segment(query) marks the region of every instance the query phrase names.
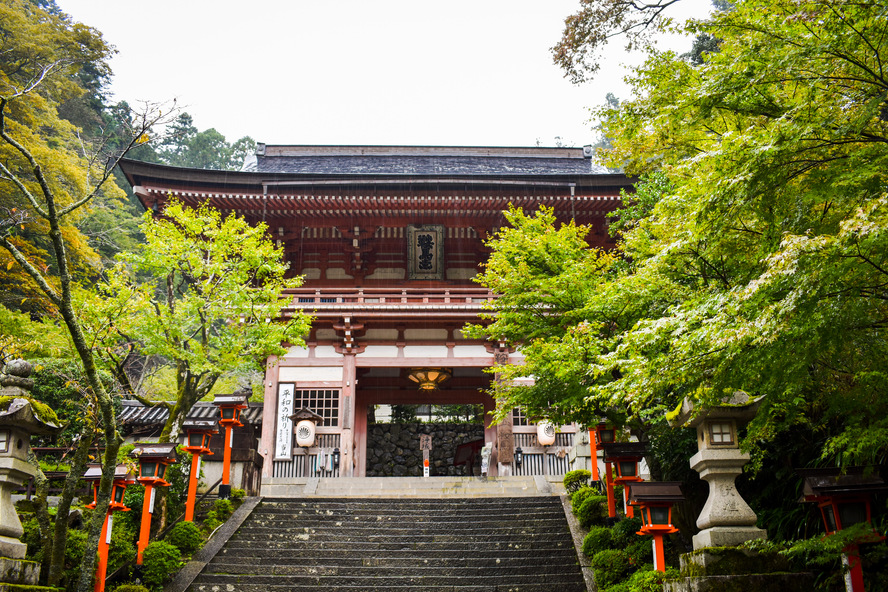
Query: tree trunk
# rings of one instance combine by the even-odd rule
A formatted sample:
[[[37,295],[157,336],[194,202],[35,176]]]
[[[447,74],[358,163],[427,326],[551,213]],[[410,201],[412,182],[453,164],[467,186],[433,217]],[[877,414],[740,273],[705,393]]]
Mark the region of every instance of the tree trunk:
[[[52,540],[52,551],[46,586],[57,587],[63,576],[68,525],[68,519],[70,508],[77,491],[77,486],[84,471],[88,457],[89,449],[92,442],[89,438],[82,436],[77,446],[72,464],[64,484],[57,511]]]

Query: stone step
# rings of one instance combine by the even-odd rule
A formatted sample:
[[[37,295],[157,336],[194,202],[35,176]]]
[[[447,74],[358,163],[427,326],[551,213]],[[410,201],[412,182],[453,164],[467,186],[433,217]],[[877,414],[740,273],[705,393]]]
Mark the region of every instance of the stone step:
[[[313,566],[334,564],[341,567],[370,566],[387,566],[392,567],[415,566],[445,566],[456,569],[496,565],[499,568],[523,568],[529,565],[534,565],[537,560],[544,558],[547,566],[564,566],[569,568],[575,565],[576,559],[563,553],[563,549],[545,550],[541,549],[507,555],[498,551],[477,551],[469,556],[443,557],[434,552],[418,550],[393,550],[380,557],[369,554],[363,555],[350,549],[325,552],[323,557],[295,555],[289,551],[268,551],[264,554],[219,555],[210,562],[208,570],[225,573],[225,567],[233,568],[230,573],[243,573],[239,565],[247,569],[256,569],[256,560],[262,558],[262,565],[272,569],[278,565],[299,566]],[[225,566],[219,570],[215,567],[219,565]]]
[[[191,584],[189,592],[264,592],[389,590],[398,592],[584,592],[586,588],[559,497],[535,496],[516,498],[409,498],[350,499],[338,497],[306,499],[264,499]]]
[[[265,544],[286,545],[296,548],[305,544],[341,543],[360,548],[367,548],[378,545],[408,545],[415,549],[423,545],[443,545],[454,544],[460,547],[482,544],[487,545],[507,545],[512,544],[526,548],[529,545],[559,544],[566,542],[572,543],[572,538],[562,533],[529,534],[517,536],[508,534],[496,535],[475,534],[471,535],[449,534],[436,534],[396,535],[378,534],[355,536],[344,536],[337,533],[324,533],[274,537],[272,536],[259,538],[237,535],[232,538],[232,542],[247,545]]]
[[[397,542],[389,541],[360,544],[360,541],[348,541],[340,540],[293,542],[289,541],[267,542],[262,543],[267,550],[288,550],[294,553],[315,550],[333,550],[337,549],[376,553],[408,549],[417,550],[417,544],[409,541]],[[573,548],[573,540],[565,539],[561,541],[518,541],[508,539],[503,541],[484,542],[485,548],[504,551],[526,551],[534,549],[543,544],[550,548],[560,548],[564,549]],[[423,549],[440,553],[450,553],[456,555],[460,553],[471,553],[477,550],[479,542],[461,542],[457,540],[452,542],[423,543]],[[254,541],[237,541],[231,540],[229,547],[233,551],[243,548],[250,549],[255,548],[260,544]]]
[[[484,585],[477,583],[472,583],[460,585],[446,585],[440,586],[430,583],[423,585],[406,585],[385,588],[394,592],[587,592],[586,584],[580,583],[571,584],[562,582],[552,583],[535,581],[531,583],[515,583],[507,585],[494,584]],[[367,592],[381,589],[375,586],[359,585],[343,585],[331,586],[327,583],[313,584],[303,584],[297,586],[260,586],[252,587],[237,585],[222,589],[212,584],[196,584],[190,589],[196,592],[250,592]]]
[[[267,497],[308,498],[338,497],[383,498],[402,498],[417,497],[450,499],[459,498],[514,497],[550,495],[555,496],[563,494],[564,490],[559,478],[553,477],[551,481],[539,476],[520,477],[429,477],[313,478],[291,479],[263,479],[262,494]]]
[[[278,565],[264,566],[262,575],[275,576],[296,575],[305,576],[320,575],[329,576],[333,575],[352,578],[363,577],[412,577],[419,574],[427,578],[461,577],[463,578],[490,575],[491,571],[501,567],[494,561],[488,560],[487,564],[467,565],[450,564],[446,565],[439,565],[435,562],[424,563],[415,561],[411,564],[397,565],[337,565],[328,564]],[[215,575],[237,575],[254,574],[256,566],[240,565],[225,565],[213,564],[204,573],[208,579]],[[514,562],[507,569],[512,576],[542,576],[539,566],[531,564],[520,565]],[[569,566],[564,564],[547,564],[545,574],[561,576]]]
[[[436,587],[476,585],[480,587],[487,586],[509,586],[528,583],[529,576],[509,574],[504,570],[494,575],[475,575],[466,577],[426,574],[419,568],[412,574],[407,576],[369,575],[346,576],[319,573],[311,575],[222,575],[218,574],[206,575],[200,574],[192,586],[200,591],[203,586],[218,587],[229,592],[263,592],[270,588],[285,587],[293,589],[306,585],[324,585],[328,587],[349,586],[364,586],[366,590],[413,585],[431,585]],[[563,586],[583,582],[578,569],[576,574],[542,573],[533,577],[535,581],[544,581],[550,585],[559,584]]]

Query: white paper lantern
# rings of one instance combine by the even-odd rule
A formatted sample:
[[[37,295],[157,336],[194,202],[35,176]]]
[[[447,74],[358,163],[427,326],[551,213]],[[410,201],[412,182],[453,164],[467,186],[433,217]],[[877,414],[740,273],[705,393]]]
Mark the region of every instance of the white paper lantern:
[[[555,442],[556,434],[555,426],[548,420],[543,420],[537,424],[537,437],[538,441],[541,446],[550,446]]]
[[[310,420],[301,420],[296,427],[296,445],[302,447],[310,447],[314,445],[315,441],[315,423]]]

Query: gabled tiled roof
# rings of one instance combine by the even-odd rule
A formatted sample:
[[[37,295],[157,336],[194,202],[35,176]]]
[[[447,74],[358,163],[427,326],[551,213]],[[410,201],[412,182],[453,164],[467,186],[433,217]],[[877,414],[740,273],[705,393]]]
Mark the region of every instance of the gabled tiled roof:
[[[124,400],[117,420],[123,425],[134,427],[141,427],[154,425],[161,426],[167,419],[169,410],[164,406],[148,407],[135,400]],[[193,407],[185,419],[219,419],[219,408],[210,402],[198,402]],[[249,404],[248,408],[243,411],[240,416],[242,422],[261,426],[263,403],[254,402]]]
[[[327,175],[347,175],[352,174],[375,175],[447,175],[452,176],[517,175],[584,175],[609,172],[602,167],[593,166],[589,159],[556,159],[534,158],[422,156],[322,156],[300,157],[272,157],[258,156],[256,171],[271,173],[293,173]]]
[[[464,176],[585,175],[609,172],[603,167],[592,164],[591,158],[584,157],[582,149],[556,148],[410,147],[387,146],[266,146],[260,143],[255,162],[251,162],[245,169],[265,173],[285,173],[317,175],[433,175]]]

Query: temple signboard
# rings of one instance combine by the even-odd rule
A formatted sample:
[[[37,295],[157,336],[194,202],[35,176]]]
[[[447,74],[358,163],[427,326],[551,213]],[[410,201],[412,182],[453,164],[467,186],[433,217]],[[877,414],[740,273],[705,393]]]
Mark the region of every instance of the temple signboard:
[[[444,280],[443,264],[444,225],[409,225],[407,229],[408,247],[408,270],[410,279],[427,280]]]

